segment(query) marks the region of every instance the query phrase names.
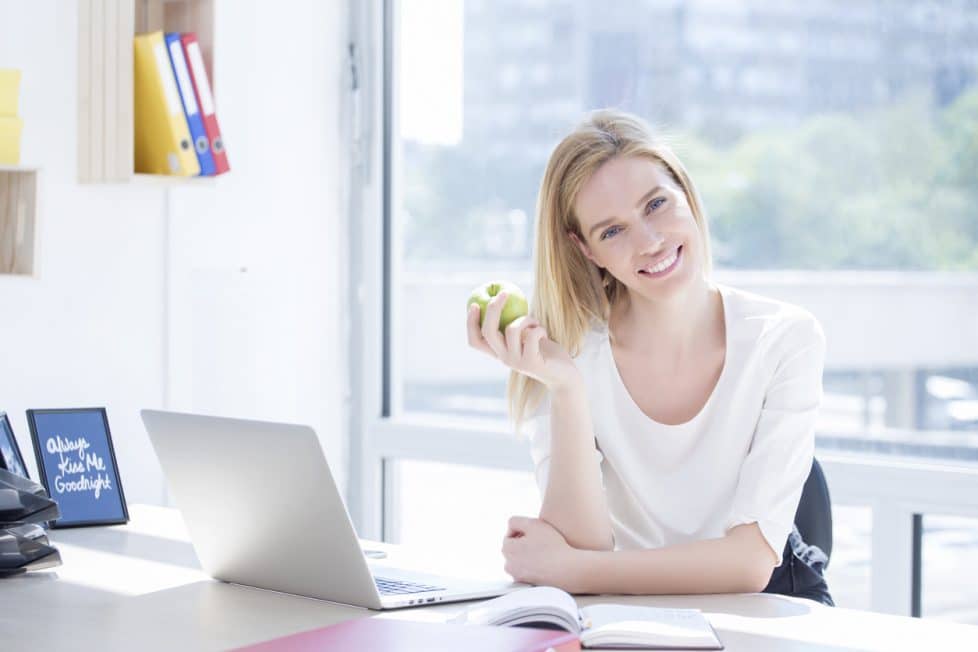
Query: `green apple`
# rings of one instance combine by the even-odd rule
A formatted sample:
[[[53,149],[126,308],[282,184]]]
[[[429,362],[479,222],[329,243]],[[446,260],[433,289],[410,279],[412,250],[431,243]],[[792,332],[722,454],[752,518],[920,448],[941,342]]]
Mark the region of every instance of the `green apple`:
[[[494,281],[477,287],[473,290],[467,303],[467,307],[474,303],[480,305],[480,327],[485,318],[487,304],[493,297],[504,291],[507,295],[507,299],[500,315],[499,326],[500,331],[504,331],[507,326],[517,319],[528,314],[528,303],[526,297],[516,284],[506,281]]]

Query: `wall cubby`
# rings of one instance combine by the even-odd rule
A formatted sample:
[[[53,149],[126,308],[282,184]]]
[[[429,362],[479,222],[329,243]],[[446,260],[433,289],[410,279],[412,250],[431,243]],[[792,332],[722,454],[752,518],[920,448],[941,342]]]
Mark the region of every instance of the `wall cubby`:
[[[0,276],[11,275],[36,276],[37,254],[37,202],[38,170],[29,168],[0,166]]]
[[[134,170],[133,79],[133,38],[135,34],[158,30],[196,33],[208,75],[213,87],[214,17],[214,0],[78,0],[78,178],[81,183],[116,183],[139,182],[145,177],[152,177],[152,183],[194,184],[209,181],[204,177],[176,177],[136,174]]]

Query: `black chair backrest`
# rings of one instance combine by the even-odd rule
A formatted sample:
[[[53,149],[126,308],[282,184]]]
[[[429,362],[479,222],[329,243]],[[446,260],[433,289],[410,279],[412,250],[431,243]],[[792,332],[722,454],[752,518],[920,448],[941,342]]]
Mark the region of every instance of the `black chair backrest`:
[[[795,518],[795,523],[804,541],[809,544],[818,546],[830,558],[831,556],[833,536],[832,523],[831,502],[827,484],[821,467],[817,459],[813,459],[811,471],[805,483]]]

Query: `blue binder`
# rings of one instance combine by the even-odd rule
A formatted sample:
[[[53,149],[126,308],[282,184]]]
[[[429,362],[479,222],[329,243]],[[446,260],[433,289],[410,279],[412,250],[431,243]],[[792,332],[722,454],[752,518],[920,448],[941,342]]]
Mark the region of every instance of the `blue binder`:
[[[196,100],[193,86],[184,54],[179,33],[165,33],[166,45],[184,110],[195,152],[199,162],[202,176],[215,176],[216,168],[200,110]]]

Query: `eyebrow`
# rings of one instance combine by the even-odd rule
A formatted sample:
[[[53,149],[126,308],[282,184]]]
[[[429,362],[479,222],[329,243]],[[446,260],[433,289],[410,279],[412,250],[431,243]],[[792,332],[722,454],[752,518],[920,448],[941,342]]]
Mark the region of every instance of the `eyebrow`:
[[[648,200],[662,189],[662,185],[657,185],[646,193],[636,202],[635,206],[640,206]],[[613,216],[594,224],[588,232],[588,237],[591,237],[595,231],[619,219]]]

